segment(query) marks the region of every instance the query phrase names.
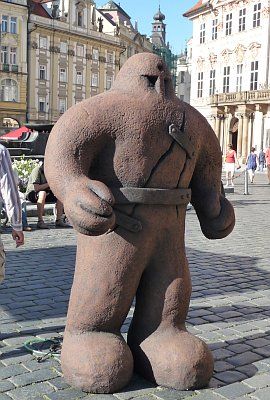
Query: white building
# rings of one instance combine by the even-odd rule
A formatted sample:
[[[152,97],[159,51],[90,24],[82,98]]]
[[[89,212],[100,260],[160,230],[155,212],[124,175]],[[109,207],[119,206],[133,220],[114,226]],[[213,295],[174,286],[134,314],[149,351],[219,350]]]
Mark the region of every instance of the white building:
[[[192,53],[190,62],[192,66],[191,71],[191,98],[190,103],[207,118],[215,131],[220,141],[221,147],[224,153],[228,143],[232,143],[243,162],[246,158],[252,145],[258,150],[270,143],[270,72],[269,68],[270,46],[270,7],[269,0],[209,0],[200,0],[183,15],[192,20],[193,26]]]

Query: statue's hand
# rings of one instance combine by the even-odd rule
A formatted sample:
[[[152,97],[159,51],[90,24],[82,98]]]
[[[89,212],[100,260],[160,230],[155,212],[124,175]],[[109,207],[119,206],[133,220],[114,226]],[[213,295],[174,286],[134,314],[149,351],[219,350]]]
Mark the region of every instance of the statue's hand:
[[[230,202],[221,194],[218,201],[219,215],[213,217],[211,211],[215,209],[217,205],[215,201],[212,204],[210,200],[204,199],[204,201],[207,205],[208,210],[204,210],[204,212],[200,212],[200,210],[196,210],[200,223],[202,231],[205,236],[210,239],[220,239],[225,237],[230,234],[234,227],[235,223],[235,219],[234,210]]]
[[[92,180],[85,177],[83,177],[70,185],[71,190],[65,194],[64,205],[65,212],[74,228],[79,232],[86,235],[100,235],[105,233],[109,230],[114,228],[115,224],[115,216],[113,210],[114,198],[107,186],[101,182]]]

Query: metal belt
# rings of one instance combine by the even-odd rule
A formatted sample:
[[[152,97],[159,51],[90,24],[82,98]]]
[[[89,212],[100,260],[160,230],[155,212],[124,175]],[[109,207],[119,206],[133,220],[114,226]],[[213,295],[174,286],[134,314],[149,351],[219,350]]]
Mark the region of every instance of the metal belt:
[[[118,205],[138,204],[151,205],[187,205],[191,198],[191,189],[167,189],[145,188],[124,187],[122,188],[110,188],[111,191],[115,199],[115,204]],[[115,208],[116,224],[129,231],[136,233],[142,231],[142,223],[137,219],[132,216],[130,216]]]
[[[148,188],[126,187],[120,188],[110,188],[115,200],[115,204],[120,205],[134,204],[157,205],[184,205],[189,203],[191,198],[191,189],[166,189]]]

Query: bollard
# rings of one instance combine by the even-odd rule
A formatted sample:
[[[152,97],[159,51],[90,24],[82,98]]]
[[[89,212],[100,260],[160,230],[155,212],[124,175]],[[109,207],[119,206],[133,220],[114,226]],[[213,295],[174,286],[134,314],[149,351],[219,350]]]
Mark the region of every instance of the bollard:
[[[249,195],[248,188],[248,171],[249,170],[245,169],[244,176],[244,195]]]

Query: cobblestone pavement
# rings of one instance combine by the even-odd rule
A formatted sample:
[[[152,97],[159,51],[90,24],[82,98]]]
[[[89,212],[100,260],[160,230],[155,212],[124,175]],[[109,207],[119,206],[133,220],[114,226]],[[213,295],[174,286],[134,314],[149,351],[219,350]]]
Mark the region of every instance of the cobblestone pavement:
[[[228,195],[235,207],[237,222],[234,232],[226,239],[219,241],[210,241],[202,236],[194,210],[187,212],[186,244],[193,285],[193,291],[188,322],[188,329],[206,341],[213,351],[215,359],[215,372],[209,388],[193,392],[180,392],[154,386],[136,376],[124,391],[110,395],[88,395],[67,385],[62,378],[59,362],[53,358],[40,363],[22,346],[25,341],[36,338],[46,338],[61,335],[64,329],[69,294],[73,276],[76,236],[72,229],[52,229],[48,231],[34,231],[26,234],[26,244],[23,248],[15,249],[9,234],[2,235],[7,251],[7,277],[0,289],[0,328],[1,336],[0,359],[0,400],[73,400],[77,399],[108,400],[150,399],[163,400],[193,399],[200,400],[231,399],[251,399],[270,400],[270,266],[269,241],[270,186],[266,185],[266,174],[257,174],[255,184],[250,187],[250,196],[243,196],[242,176],[236,180],[236,193]],[[132,314],[132,308],[123,327],[124,336],[127,331]]]

